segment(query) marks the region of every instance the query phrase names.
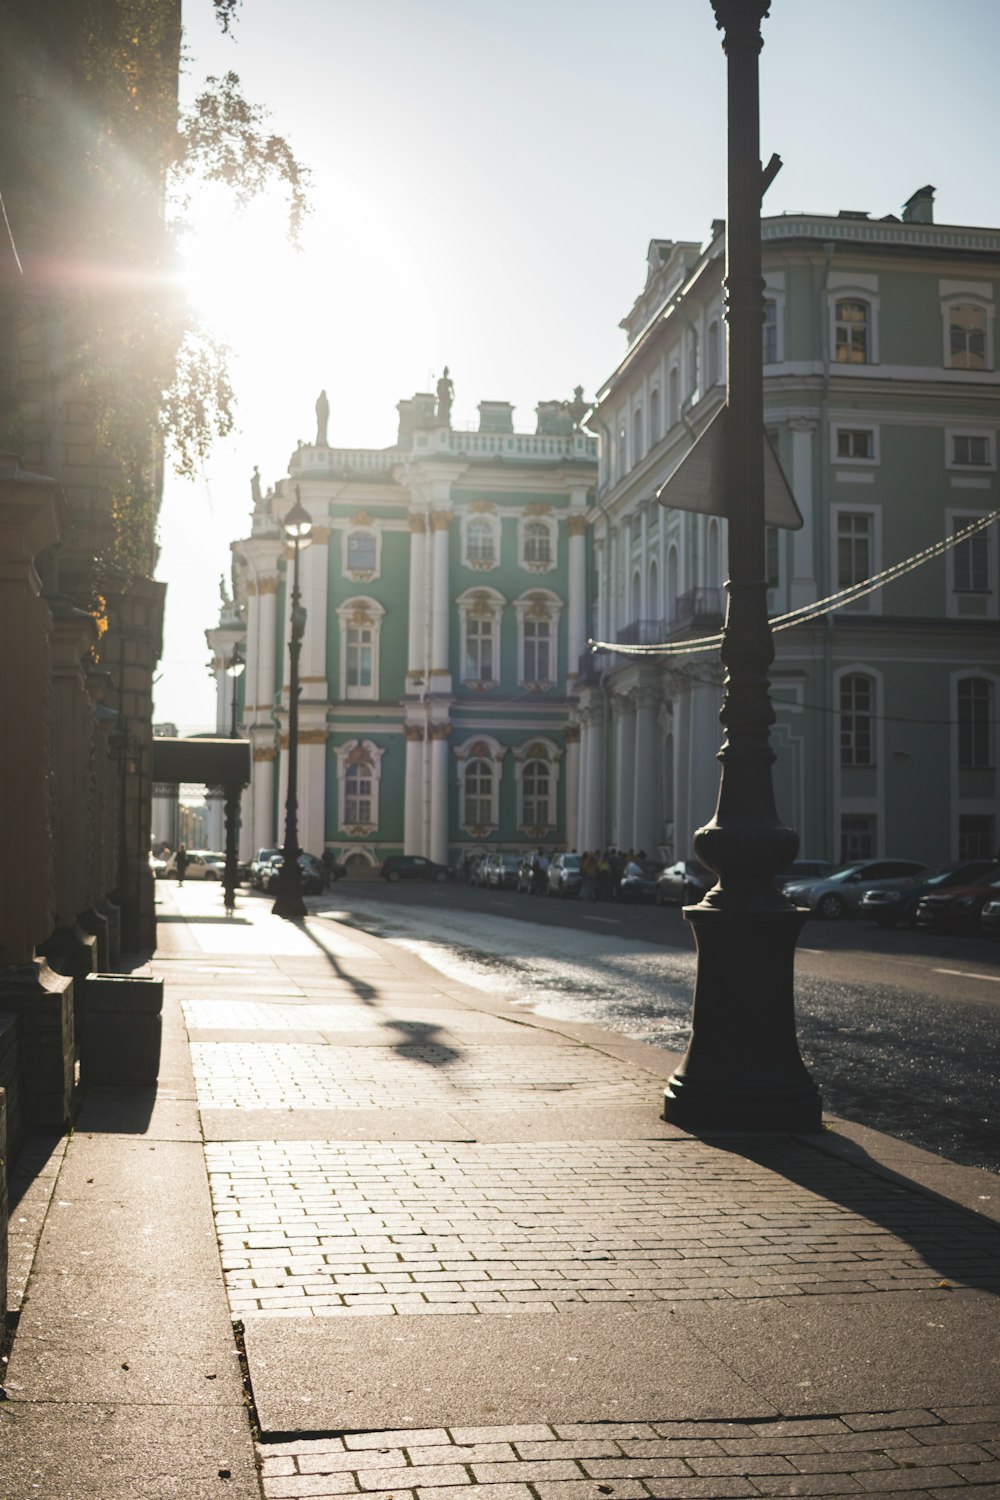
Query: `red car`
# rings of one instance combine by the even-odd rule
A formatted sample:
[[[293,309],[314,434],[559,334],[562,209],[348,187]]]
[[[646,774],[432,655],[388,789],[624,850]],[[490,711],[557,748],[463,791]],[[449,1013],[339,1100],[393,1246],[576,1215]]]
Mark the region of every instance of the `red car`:
[[[1000,897],[1000,879],[991,882],[977,883],[926,894],[919,902],[916,911],[916,921],[918,925],[943,930],[979,932],[980,928],[980,917],[983,906],[989,901]]]

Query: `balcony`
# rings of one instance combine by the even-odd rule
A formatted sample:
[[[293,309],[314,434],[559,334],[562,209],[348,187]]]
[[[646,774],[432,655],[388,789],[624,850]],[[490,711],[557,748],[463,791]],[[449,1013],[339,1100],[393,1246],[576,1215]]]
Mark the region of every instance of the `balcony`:
[[[678,597],[674,613],[668,627],[668,636],[673,637],[691,630],[703,633],[713,633],[721,629],[723,621],[722,589],[718,588],[700,588],[688,592]]]
[[[655,645],[664,642],[669,632],[668,622],[661,620],[635,620],[616,633],[616,642],[621,645]]]

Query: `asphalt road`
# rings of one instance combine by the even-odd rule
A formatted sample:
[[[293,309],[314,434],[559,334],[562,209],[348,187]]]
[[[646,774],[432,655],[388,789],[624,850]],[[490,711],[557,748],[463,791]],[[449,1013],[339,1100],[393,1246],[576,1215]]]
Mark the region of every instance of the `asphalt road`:
[[[920,1145],[961,1163],[1000,1171],[1000,946],[981,938],[879,929],[866,923],[808,921],[800,941],[796,966],[796,1001],[801,1052],[821,1089],[826,1110]],[[679,910],[562,901],[465,887],[344,881],[308,904],[418,949],[437,966],[543,1014],[593,1021],[676,1051],[685,1047],[694,977],[694,941]]]

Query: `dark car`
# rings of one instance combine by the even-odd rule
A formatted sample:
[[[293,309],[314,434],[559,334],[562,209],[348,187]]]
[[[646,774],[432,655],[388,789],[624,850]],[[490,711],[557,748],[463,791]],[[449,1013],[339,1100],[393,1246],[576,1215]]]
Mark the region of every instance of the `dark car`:
[[[263,869],[269,865],[274,858],[281,855],[281,848],[263,848],[258,850],[256,857],[251,862],[249,868],[249,878],[251,887],[257,889],[264,889]]]
[[[445,865],[433,861],[421,856],[411,855],[388,856],[382,863],[379,870],[380,877],[391,882],[397,882],[401,880],[422,880],[442,883],[454,878],[454,872]]]
[[[553,896],[570,897],[579,895],[581,886],[581,857],[577,852],[556,854],[550,862],[547,874],[548,895]]]
[[[641,873],[629,873],[627,868],[620,880],[617,895],[619,900],[635,902],[652,902],[656,899],[657,883],[658,878],[663,869],[662,862],[646,860],[640,861]]]
[[[790,882],[811,879],[821,880],[827,877],[836,868],[832,862],[823,860],[797,859],[775,877],[776,883],[783,888],[785,884]]]
[[[985,902],[981,910],[980,923],[983,934],[995,940],[1000,940],[1000,891]]]
[[[674,904],[692,904],[699,901],[717,882],[717,875],[695,859],[680,860],[662,870],[656,880],[654,898],[657,905]]]
[[[982,908],[988,903],[996,900],[1000,892],[1000,874],[992,880],[982,878],[977,882],[954,888],[924,895],[917,904],[916,919],[918,925],[942,930],[979,932]]]
[[[987,880],[1000,879],[1000,865],[988,860],[982,860],[942,866],[927,876],[919,878],[907,888],[895,890],[877,887],[865,891],[858,908],[858,916],[876,921],[880,927],[889,928],[899,925],[909,926],[915,922],[918,903],[926,895],[979,882],[984,876]]]
[[[301,894],[306,895],[321,894],[325,888],[325,879],[320,861],[313,856],[300,852],[299,861]],[[283,855],[279,852],[261,870],[262,889],[269,894],[277,892],[284,861]]]

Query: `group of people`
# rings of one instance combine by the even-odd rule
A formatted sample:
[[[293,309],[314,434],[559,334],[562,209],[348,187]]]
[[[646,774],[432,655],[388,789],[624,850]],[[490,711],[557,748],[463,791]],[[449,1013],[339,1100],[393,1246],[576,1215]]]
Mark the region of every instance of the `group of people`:
[[[636,851],[631,849],[626,853],[613,847],[602,850],[586,850],[581,857],[581,899],[614,901],[618,899],[621,879],[626,876],[641,877],[644,873],[645,850]]]

